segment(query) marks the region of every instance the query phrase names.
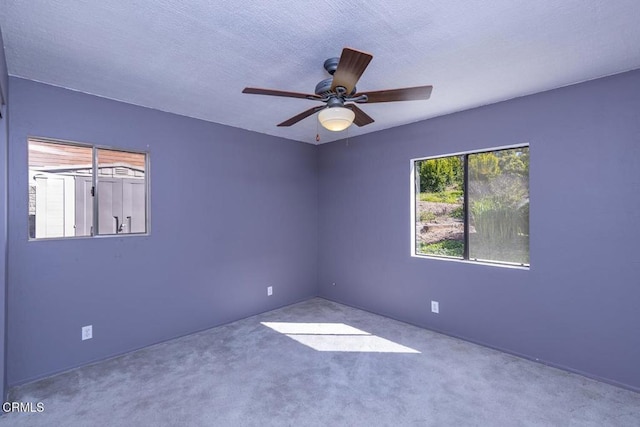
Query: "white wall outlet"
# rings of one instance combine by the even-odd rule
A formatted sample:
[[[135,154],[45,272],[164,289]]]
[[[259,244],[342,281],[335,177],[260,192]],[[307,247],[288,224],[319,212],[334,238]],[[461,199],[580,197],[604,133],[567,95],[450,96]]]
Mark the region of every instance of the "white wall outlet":
[[[92,325],[89,325],[87,326],[82,327],[82,340],[92,339]]]
[[[434,313],[438,314],[439,312],[439,302],[437,301],[431,301],[431,312]]]
[[[273,286],[268,286],[267,289],[267,296],[272,296],[273,292]]]

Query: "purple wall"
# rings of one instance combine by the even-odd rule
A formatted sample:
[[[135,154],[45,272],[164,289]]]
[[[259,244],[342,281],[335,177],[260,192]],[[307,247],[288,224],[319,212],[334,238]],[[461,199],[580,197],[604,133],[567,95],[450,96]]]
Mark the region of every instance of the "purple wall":
[[[8,81],[8,73],[5,55],[4,52],[4,45],[1,28],[0,31],[0,104],[3,100],[6,105],[7,101]]]
[[[7,105],[2,105],[1,100],[7,101],[8,78],[2,33],[0,28],[0,93],[0,131],[0,400],[4,401],[7,389],[6,384],[6,297],[7,272],[6,268],[7,254],[7,182],[8,176],[7,169],[7,152],[8,130]]]
[[[341,302],[635,389],[640,391],[640,265],[637,247],[640,240],[640,70],[353,138],[319,147],[319,292],[322,297]],[[530,142],[530,189],[531,269],[527,270],[410,257],[410,158]],[[440,301],[440,314],[430,314],[430,300]]]
[[[13,385],[314,296],[321,296],[639,390],[640,325],[640,268],[635,249],[640,238],[640,173],[640,70],[443,117],[316,147],[112,101],[17,78],[10,78],[9,224],[7,381]],[[409,257],[409,162],[410,158],[522,143],[531,143],[531,270],[523,270]],[[31,135],[146,150],[151,152],[151,236],[27,242],[27,137]],[[81,342],[80,327],[93,323],[94,339]],[[431,299],[440,301],[440,315],[428,312]],[[274,296],[266,297],[267,285],[274,285]],[[0,149],[5,141],[0,127]]]
[[[157,111],[12,77],[9,84],[11,108],[9,144],[9,237],[8,383],[14,385],[94,361],[312,297],[317,294],[317,149],[313,146]],[[27,136],[39,136],[150,151],[151,233],[148,237],[119,237],[40,241],[27,241]],[[81,326],[92,323],[94,339],[81,342]],[[267,297],[266,286],[274,285],[274,296]]]

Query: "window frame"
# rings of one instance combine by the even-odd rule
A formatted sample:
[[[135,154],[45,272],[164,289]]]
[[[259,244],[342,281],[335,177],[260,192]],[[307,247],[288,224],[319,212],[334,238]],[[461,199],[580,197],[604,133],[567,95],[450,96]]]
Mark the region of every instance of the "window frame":
[[[416,238],[416,190],[419,177],[416,173],[416,163],[425,160],[446,158],[448,157],[463,156],[466,160],[468,155],[493,152],[497,151],[521,148],[526,148],[531,149],[529,141],[516,144],[486,148],[422,157],[413,158],[409,160],[410,166],[410,257],[417,258],[430,259],[498,267],[525,270],[530,270],[531,265],[502,261],[496,261],[469,259],[469,229],[468,206],[468,194],[467,190],[468,182],[468,165],[465,160],[463,167],[464,175],[464,236],[465,246],[462,258],[424,254],[417,253]]]
[[[112,146],[82,142],[72,141],[56,138],[33,136],[27,136],[27,174],[29,174],[29,145],[31,141],[38,142],[88,148],[92,150],[92,169],[91,180],[93,189],[92,202],[93,212],[91,234],[76,236],[34,237],[30,237],[29,221],[27,221],[27,228],[26,232],[28,242],[42,241],[63,240],[104,238],[121,237],[134,237],[149,236],[151,233],[151,204],[150,195],[151,191],[150,182],[150,150],[123,149]],[[144,172],[145,200],[145,232],[129,233],[103,234],[97,234],[99,217],[98,198],[98,152],[100,149],[136,154],[141,154],[145,156]],[[27,176],[27,185],[30,179]],[[27,215],[29,210],[27,205]]]

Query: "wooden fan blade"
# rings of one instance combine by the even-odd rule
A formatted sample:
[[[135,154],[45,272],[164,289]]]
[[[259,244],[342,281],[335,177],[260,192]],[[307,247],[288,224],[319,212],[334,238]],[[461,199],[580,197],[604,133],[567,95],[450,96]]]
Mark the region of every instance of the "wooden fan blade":
[[[325,105],[314,107],[303,112],[277,125],[279,127],[287,127],[292,125],[317,112],[325,108]]]
[[[354,104],[346,104],[345,107],[352,110],[355,114],[355,117],[353,123],[359,127],[367,125],[373,123],[375,119],[373,119],[357,106]]]
[[[360,95],[366,95],[368,99],[365,103],[375,103],[399,101],[420,100],[426,100],[430,98],[433,86],[423,86],[407,88],[384,90],[369,92],[358,93],[353,96],[356,97]]]
[[[350,94],[361,76],[367,67],[372,58],[372,55],[367,53],[348,48],[344,48],[340,57],[337,68],[333,76],[333,80],[331,90],[335,91],[336,87],[342,86],[346,89],[346,94]]]
[[[294,98],[298,98],[316,100],[321,100],[320,96],[313,94],[308,94],[295,92],[276,90],[271,89],[253,88],[248,87],[243,89],[242,93],[276,96]]]

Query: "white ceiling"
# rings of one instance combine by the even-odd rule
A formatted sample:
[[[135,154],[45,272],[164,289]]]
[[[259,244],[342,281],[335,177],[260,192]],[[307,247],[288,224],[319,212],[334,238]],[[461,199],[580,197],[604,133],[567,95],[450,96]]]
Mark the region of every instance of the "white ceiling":
[[[372,53],[374,58],[358,84],[359,92],[431,84],[435,87],[430,100],[364,105],[360,107],[377,121],[370,125],[335,133],[320,128],[321,143],[353,136],[633,69],[640,68],[640,0],[423,0],[391,1],[323,0],[308,1],[194,0],[0,0],[0,20],[10,75],[26,78],[126,102],[299,141],[314,143],[318,125],[314,115],[289,128],[277,128],[276,124],[318,104],[314,101],[242,94],[243,87],[248,86],[313,93],[317,81],[328,77],[322,66],[325,59],[336,56],[346,46]]]

